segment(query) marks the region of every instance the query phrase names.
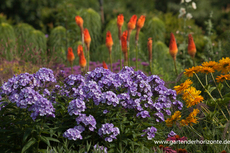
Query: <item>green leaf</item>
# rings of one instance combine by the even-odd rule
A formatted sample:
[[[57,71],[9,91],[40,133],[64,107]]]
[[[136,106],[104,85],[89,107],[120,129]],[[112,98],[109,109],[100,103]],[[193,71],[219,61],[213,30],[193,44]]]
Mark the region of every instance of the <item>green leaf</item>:
[[[50,145],[50,143],[48,139],[46,138],[48,137],[40,136],[41,140],[47,144],[49,147]]]
[[[24,143],[28,137],[34,130],[32,129],[27,129],[24,134],[22,142]]]
[[[27,145],[24,145],[23,149],[22,147],[22,152],[20,153],[23,153],[28,149],[34,144],[36,143],[36,139],[35,138],[31,138],[26,144]]]
[[[221,91],[223,88],[224,87],[222,83],[219,83],[217,88]]]
[[[61,142],[57,139],[56,139],[50,137],[46,137],[48,140],[53,141],[60,143]]]

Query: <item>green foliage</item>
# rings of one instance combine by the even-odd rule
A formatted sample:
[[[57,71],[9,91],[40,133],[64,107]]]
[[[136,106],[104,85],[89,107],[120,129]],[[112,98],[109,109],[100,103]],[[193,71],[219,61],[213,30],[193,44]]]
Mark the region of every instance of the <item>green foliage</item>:
[[[56,26],[51,32],[51,33],[48,38],[48,43],[49,47],[48,54],[49,60],[54,59],[55,59],[55,62],[60,63],[64,63],[65,60],[66,62],[66,50],[65,45],[66,41],[66,30],[65,28],[61,26]]]
[[[7,23],[0,23],[0,34],[1,32],[0,37],[0,60],[2,59],[6,59],[10,61],[12,60],[14,55],[15,55],[15,39],[16,39],[13,27]]]

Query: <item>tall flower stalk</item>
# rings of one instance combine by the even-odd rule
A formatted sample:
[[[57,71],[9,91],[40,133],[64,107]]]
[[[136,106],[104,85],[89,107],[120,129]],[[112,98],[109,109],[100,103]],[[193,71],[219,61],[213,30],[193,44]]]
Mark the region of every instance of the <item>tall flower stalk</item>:
[[[147,47],[148,47],[149,59],[150,66],[151,74],[153,73],[152,70],[152,38],[148,38]]]
[[[124,16],[121,14],[120,13],[117,17],[117,21],[118,31],[118,37],[120,45],[120,71],[122,68],[122,46],[121,42],[122,30],[122,26],[124,22]]]
[[[86,46],[87,52],[87,69],[89,72],[89,68],[90,54],[90,47],[91,39],[88,29],[85,28],[84,31],[84,41]]]
[[[176,40],[173,33],[171,33],[170,37],[169,52],[173,59],[175,68],[176,75],[178,75],[177,71],[176,62],[176,56],[178,52],[177,43],[176,45]]]
[[[138,69],[138,47],[139,33],[141,29],[144,25],[145,20],[145,16],[143,15],[141,15],[137,22],[136,34],[135,37],[136,51],[136,72]]]
[[[108,31],[106,35],[106,45],[109,51],[110,59],[110,63],[111,71],[113,71],[112,68],[112,57],[111,53],[112,51],[113,41],[110,31]]]
[[[134,30],[136,26],[136,24],[137,16],[135,15],[133,15],[130,20],[128,24],[128,28],[127,43],[127,48],[128,46],[127,52],[128,56],[127,54],[128,58],[128,66],[130,66],[130,59],[129,61],[130,58],[130,54],[129,56],[130,52],[129,54],[130,50],[129,44],[130,40],[130,36],[133,29]]]
[[[127,39],[127,34],[129,33],[126,31],[128,30],[124,31],[121,37],[121,44],[122,48],[121,46],[122,50],[122,51],[124,55],[124,62],[127,67],[128,63],[128,54]]]
[[[68,62],[69,61],[71,68],[71,72],[73,75],[73,62],[75,58],[73,51],[71,47],[69,47],[68,49],[67,58]]]
[[[193,66],[195,66],[195,60],[196,48],[195,44],[193,40],[193,38],[191,34],[189,34],[188,37],[188,53],[191,57],[193,61]]]

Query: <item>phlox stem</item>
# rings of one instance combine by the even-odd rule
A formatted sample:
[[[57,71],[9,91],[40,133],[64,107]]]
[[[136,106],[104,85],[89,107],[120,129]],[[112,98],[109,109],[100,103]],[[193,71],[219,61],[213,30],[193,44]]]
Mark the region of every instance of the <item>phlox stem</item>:
[[[173,59],[175,68],[176,74],[176,76],[178,76],[176,64],[176,59]]]

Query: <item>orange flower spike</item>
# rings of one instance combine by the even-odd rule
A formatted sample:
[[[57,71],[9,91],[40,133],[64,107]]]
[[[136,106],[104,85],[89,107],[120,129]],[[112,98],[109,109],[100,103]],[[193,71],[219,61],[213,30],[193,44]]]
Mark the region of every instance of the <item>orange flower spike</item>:
[[[78,56],[80,56],[80,53],[83,52],[83,46],[82,45],[78,45],[77,52]]]
[[[68,48],[67,59],[70,63],[72,65],[73,62],[75,58],[73,51],[71,47]]]
[[[128,32],[127,31],[128,30],[124,31],[121,37],[121,41],[122,51],[124,55],[125,59],[126,62],[128,60],[127,47],[127,38]]]
[[[135,29],[136,25],[137,16],[135,15],[133,15],[130,20],[128,24],[128,29],[131,30]]]
[[[122,26],[124,22],[124,18],[123,14],[119,14],[117,17],[117,25],[118,27],[122,27]]]
[[[195,56],[196,52],[196,48],[195,44],[193,40],[193,38],[191,34],[189,34],[188,37],[188,53],[193,59]]]
[[[176,45],[176,40],[173,33],[171,33],[170,37],[169,52],[173,59],[174,60],[176,60],[176,56],[178,52],[177,43]]]
[[[87,62],[86,61],[84,54],[84,52],[81,52],[79,56],[79,66],[80,64],[81,68],[84,68],[85,67]]]
[[[153,60],[152,59],[152,38],[148,38],[147,47],[148,47],[149,57],[149,61]]]
[[[145,21],[145,17],[147,16],[141,15],[137,22],[137,28],[141,28],[140,29],[144,26]]]
[[[106,45],[108,49],[110,54],[111,54],[113,42],[112,36],[110,31],[108,31],[106,35]]]
[[[84,22],[82,18],[80,16],[76,16],[75,19],[75,20],[77,24],[80,28],[83,33],[83,22]]]
[[[91,43],[91,39],[88,29],[85,28],[84,31],[84,41],[86,45],[88,51],[89,51],[90,43]]]
[[[103,67],[104,69],[108,69],[108,68],[105,62],[103,60]]]

